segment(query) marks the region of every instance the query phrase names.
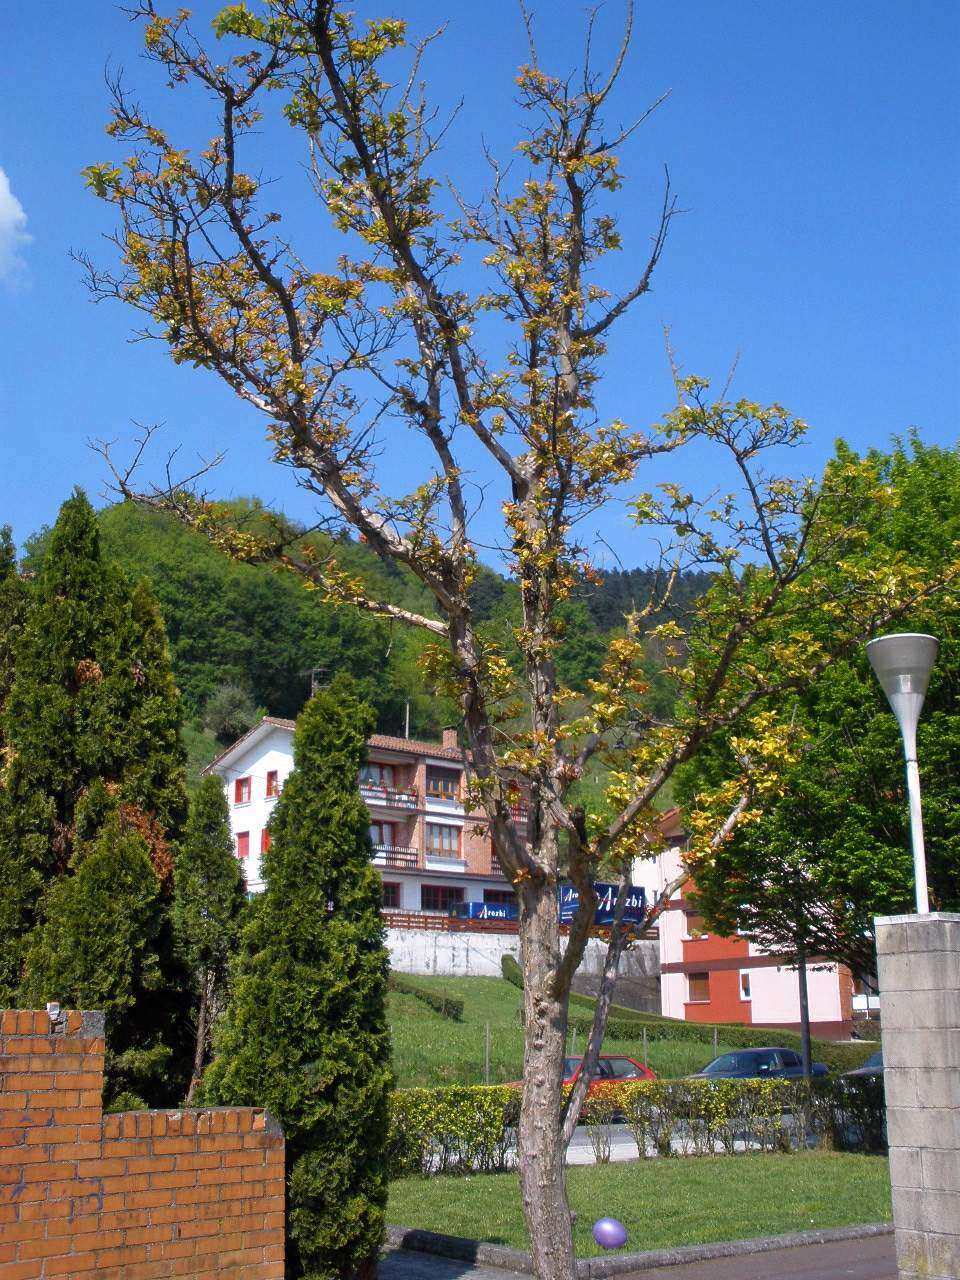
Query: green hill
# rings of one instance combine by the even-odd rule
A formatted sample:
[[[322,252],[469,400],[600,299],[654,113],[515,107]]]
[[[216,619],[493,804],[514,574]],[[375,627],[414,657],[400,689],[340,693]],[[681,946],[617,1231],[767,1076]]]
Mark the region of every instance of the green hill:
[[[409,701],[411,733],[423,737],[437,737],[441,728],[460,719],[456,707],[425,688],[417,662],[427,640],[424,634],[354,610],[330,606],[288,572],[232,562],[172,517],[121,502],[98,512],[105,552],[135,578],[148,576],[158,598],[189,723],[186,736],[195,771],[217,752],[215,736],[203,727],[205,707],[226,687],[244,699],[250,723],[258,710],[294,718],[309,694],[309,669],[321,667],[329,675],[348,670],[357,680],[363,697],[374,707],[380,732],[402,733]],[[561,681],[583,692],[598,670],[608,637],[623,625],[623,613],[643,604],[656,584],[656,575],[646,569],[612,573],[597,584],[583,582],[560,610],[566,633],[557,658]],[[373,595],[418,611],[432,613],[430,598],[412,574],[384,564],[365,546],[350,538],[335,539],[288,525],[293,536],[301,536],[365,582]],[[481,565],[473,589],[473,604],[482,632],[520,669],[513,631],[521,622],[517,583]],[[254,532],[285,521],[254,499],[238,499],[230,504],[235,521]],[[677,607],[687,609],[708,584],[708,575],[694,574],[677,586]],[[36,571],[46,551],[46,529],[27,540],[24,567]],[[656,686],[653,697],[672,697],[670,690]]]

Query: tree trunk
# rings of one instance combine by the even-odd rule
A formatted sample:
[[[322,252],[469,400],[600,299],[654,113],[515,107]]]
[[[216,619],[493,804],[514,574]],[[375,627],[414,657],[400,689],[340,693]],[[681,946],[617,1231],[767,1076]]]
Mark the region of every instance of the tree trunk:
[[[208,1012],[210,976],[205,970],[200,981],[200,1003],[198,1011],[195,1050],[191,1081],[185,1103],[191,1105],[201,1082],[205,1060],[208,1036]]]
[[[802,944],[797,947],[799,991],[801,1054],[803,1074],[808,1083],[812,1075],[812,1060],[807,975],[806,945]]]
[[[561,1137],[562,1077],[567,1022],[566,995],[555,990],[552,981],[560,966],[560,932],[555,894],[533,891],[524,904],[521,927],[525,979],[524,994],[525,1023],[524,1082],[519,1129],[521,1194],[535,1272],[538,1280],[574,1280],[576,1269],[570,1212],[566,1197],[564,1147]]]

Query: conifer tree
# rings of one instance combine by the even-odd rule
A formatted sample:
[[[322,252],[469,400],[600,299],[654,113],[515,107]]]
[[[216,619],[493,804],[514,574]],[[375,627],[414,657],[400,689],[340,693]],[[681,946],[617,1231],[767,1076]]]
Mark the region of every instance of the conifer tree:
[[[162,1038],[161,1004],[154,999],[165,984],[160,959],[165,913],[160,881],[151,860],[147,839],[124,817],[124,809],[99,781],[84,797],[77,814],[78,833],[68,874],[55,880],[44,897],[44,920],[29,939],[20,1003],[38,1007],[53,998],[70,1007],[101,1009],[105,1014],[107,1047],[105,1091],[107,1103],[116,1107],[139,1107],[161,1095],[171,1051]]]
[[[23,865],[13,842],[10,809],[4,802],[4,791],[0,786],[0,1007],[13,1004],[20,953],[19,946],[26,905],[39,893],[39,877],[31,877],[29,867]],[[6,767],[7,755],[4,728],[4,712],[13,681],[15,648],[23,625],[28,602],[27,586],[17,571],[16,554],[9,525],[0,529],[0,776]]]
[[[103,983],[108,995],[108,1059],[119,1064],[117,1079],[153,1080],[161,1089],[148,1100],[161,1102],[179,1079],[176,1067],[167,1071],[163,1088],[150,1063],[177,1043],[177,973],[169,917],[172,892],[171,840],[177,839],[185,810],[184,758],[179,739],[179,698],[173,684],[162,626],[148,583],[135,586],[102,555],[95,512],[79,489],[61,508],[15,649],[15,671],[4,711],[5,758],[0,791],[0,887],[3,891],[0,991],[8,1001],[23,976],[18,1002],[35,1003],[43,989],[48,999],[89,1001]],[[135,901],[101,913],[96,878],[112,864],[120,880]],[[142,969],[123,976],[99,965],[142,952],[157,958]],[[134,850],[146,849],[152,876],[136,891],[124,876],[139,874]],[[156,896],[157,920],[136,905]],[[134,1042],[144,1061],[128,1071]],[[128,932],[133,922],[147,931],[139,941]],[[119,1018],[129,998],[138,1007]],[[112,987],[127,993],[109,1003]]]
[[[3,713],[13,680],[15,646],[24,622],[28,596],[27,586],[17,570],[16,554],[10,526],[3,526],[0,530],[0,750],[3,746]]]
[[[298,720],[294,744],[295,768],[286,783],[271,820],[271,844],[262,864],[266,890],[250,912],[224,1022],[217,1036],[217,1054],[209,1070],[205,1096],[224,1103],[265,1105],[278,1117],[286,1134],[288,1275],[313,1279],[373,1276],[382,1239],[387,1188],[385,1149],[388,1094],[391,1084],[389,1035],[385,1015],[387,961],[380,911],[380,880],[370,861],[369,818],[356,784],[372,719],[346,682],[338,681],[315,695]]]
[[[199,1084],[207,1056],[211,1028],[223,1001],[229,960],[238,941],[239,921],[245,900],[242,871],[234,852],[227,801],[220,778],[207,775],[192,797],[184,838],[175,863],[174,927],[190,976],[195,1003],[196,1037],[188,1106]]]

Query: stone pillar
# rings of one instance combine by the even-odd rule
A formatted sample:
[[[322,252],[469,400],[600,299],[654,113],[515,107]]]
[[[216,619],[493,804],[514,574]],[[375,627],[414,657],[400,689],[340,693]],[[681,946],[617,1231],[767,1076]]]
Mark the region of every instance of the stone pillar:
[[[875,920],[891,1182],[900,1280],[957,1280],[960,1275],[960,914],[935,913],[879,918]]]

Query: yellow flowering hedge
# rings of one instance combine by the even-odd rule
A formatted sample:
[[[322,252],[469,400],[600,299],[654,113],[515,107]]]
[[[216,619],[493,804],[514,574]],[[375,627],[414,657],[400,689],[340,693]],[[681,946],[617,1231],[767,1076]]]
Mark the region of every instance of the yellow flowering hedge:
[[[609,1159],[609,1144],[602,1133],[615,1121],[627,1123],[642,1156],[659,1156],[791,1150],[800,1132],[827,1146],[876,1151],[885,1147],[884,1105],[881,1079],[817,1080],[810,1087],[802,1080],[658,1080],[603,1083],[590,1094],[582,1109],[581,1122],[589,1128],[599,1160]],[[392,1176],[500,1172],[514,1164],[521,1092],[517,1086],[455,1086],[396,1090],[391,1099],[390,1151]]]

